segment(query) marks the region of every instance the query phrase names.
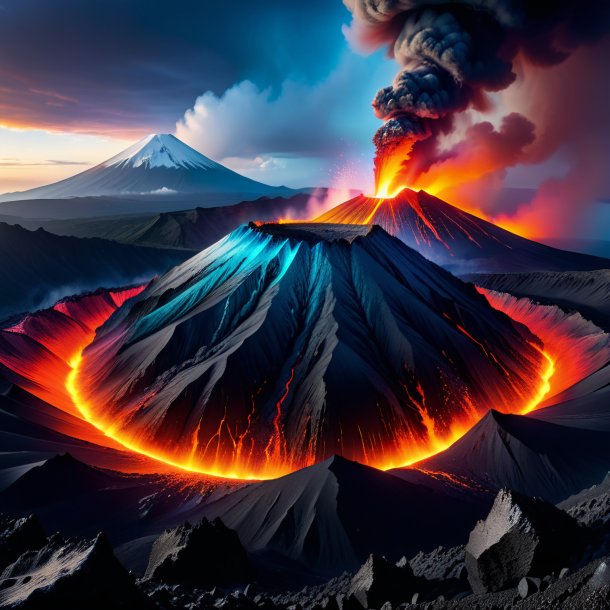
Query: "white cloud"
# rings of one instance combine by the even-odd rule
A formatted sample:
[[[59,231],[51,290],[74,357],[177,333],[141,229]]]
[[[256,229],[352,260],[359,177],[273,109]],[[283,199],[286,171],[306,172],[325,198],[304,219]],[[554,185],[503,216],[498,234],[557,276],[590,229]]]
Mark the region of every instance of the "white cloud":
[[[309,185],[329,182],[329,168],[339,162],[357,158],[361,161],[363,154],[371,161],[367,171],[372,171],[372,136],[378,125],[370,107],[370,101],[378,87],[388,78],[389,62],[370,57],[366,58],[347,53],[339,65],[326,79],[312,86],[287,79],[277,93],[270,88],[262,88],[249,81],[239,82],[219,96],[209,91],[198,97],[195,103],[176,124],[176,136],[203,153],[253,178],[270,181],[274,183]]]

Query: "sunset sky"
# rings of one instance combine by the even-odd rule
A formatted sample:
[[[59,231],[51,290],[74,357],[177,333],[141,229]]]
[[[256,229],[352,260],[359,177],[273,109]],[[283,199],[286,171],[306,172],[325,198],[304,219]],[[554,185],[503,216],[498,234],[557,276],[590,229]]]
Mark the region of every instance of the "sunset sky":
[[[378,89],[392,83],[398,67],[383,47],[365,52],[354,40],[350,14],[341,0],[313,0],[303,3],[269,0],[264,2],[185,0],[170,3],[158,0],[86,2],[79,0],[0,0],[0,193],[27,189],[68,177],[110,157],[149,133],[172,133],[206,155],[254,179],[273,185],[371,188],[374,149],[371,140],[380,123],[370,105]],[[610,189],[608,174],[610,128],[607,107],[610,91],[604,62],[610,48],[607,38],[578,50],[566,61],[529,79],[520,77],[506,90],[489,96],[489,111],[482,117],[467,113],[458,118],[465,127],[482,118],[497,127],[506,113],[517,111],[534,122],[537,140],[527,160],[490,177],[488,184],[539,189],[546,209],[536,224],[543,230],[567,191],[573,194],[568,205],[578,211],[583,203],[607,200]],[[488,204],[485,179],[468,197]],[[574,218],[559,221],[554,232],[560,234]],[[543,105],[536,103],[537,92],[549,90]],[[542,150],[557,130],[558,137],[550,149]]]
[[[242,2],[235,4],[190,0],[178,3],[110,0],[102,2],[25,0],[18,2],[0,1],[0,192],[26,189],[72,175],[119,152],[129,144],[151,132],[173,132],[209,156],[245,174],[268,183],[296,186],[326,183],[348,174],[355,183],[360,172],[370,179],[372,151],[371,137],[378,124],[369,105],[375,91],[391,77],[396,66],[379,52],[367,57],[350,48],[341,29],[351,18],[341,1],[317,0],[296,4],[277,0],[261,3]]]

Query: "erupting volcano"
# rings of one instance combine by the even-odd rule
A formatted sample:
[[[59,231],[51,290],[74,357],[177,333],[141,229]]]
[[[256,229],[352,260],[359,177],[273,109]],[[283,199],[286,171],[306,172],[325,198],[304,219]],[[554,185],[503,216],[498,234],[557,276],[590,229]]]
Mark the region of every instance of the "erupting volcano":
[[[556,249],[522,237],[466,212],[421,190],[417,192],[407,188],[401,188],[396,196],[390,197],[360,195],[337,206],[315,219],[316,223],[377,224],[434,262],[456,273],[510,272],[515,271],[604,269],[608,264],[607,259]]]
[[[92,423],[127,446],[193,470],[243,477],[273,477],[319,461],[335,453],[381,468],[405,464],[444,448],[491,407],[515,413],[542,399],[550,367],[541,342],[526,329],[490,307],[471,285],[465,284],[376,226],[306,224],[246,225],[154,282],[142,295],[126,304],[98,333],[70,380],[71,397]]]

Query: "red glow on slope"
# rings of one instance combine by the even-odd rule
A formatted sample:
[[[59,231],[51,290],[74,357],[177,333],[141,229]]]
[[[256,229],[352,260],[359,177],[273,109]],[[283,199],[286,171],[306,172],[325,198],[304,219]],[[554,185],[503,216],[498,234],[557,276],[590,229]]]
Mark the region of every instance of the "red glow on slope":
[[[285,461],[286,449],[286,442],[283,434],[281,421],[282,413],[282,405],[289,393],[291,384],[294,379],[295,372],[295,368],[292,366],[290,376],[285,385],[284,391],[276,406],[277,413],[273,421],[274,431],[269,440],[265,449],[265,453],[268,464],[281,463]]]
[[[491,147],[483,140],[482,146],[477,145],[478,137],[472,142],[465,142],[460,154],[453,156],[449,155],[443,160],[438,160],[424,172],[409,163],[413,142],[407,140],[398,146],[392,147],[376,158],[376,190],[371,199],[389,199],[397,197],[404,189],[423,190],[429,194],[451,201],[452,205],[478,218],[492,222],[498,226],[526,238],[533,238],[545,234],[545,228],[540,217],[527,213],[528,209],[516,216],[511,216],[486,213],[478,203],[481,199],[481,188],[477,188],[479,181],[506,167],[506,159],[495,147]]]
[[[278,402],[273,432],[267,442],[268,462],[263,469],[251,463],[253,440],[248,438],[248,426],[240,431],[234,430],[224,421],[220,422],[218,434],[227,434],[232,440],[238,460],[233,470],[224,466],[218,455],[218,446],[211,450],[217,457],[204,465],[193,458],[199,441],[196,433],[186,450],[184,459],[173,459],[159,447],[121,435],[110,422],[101,421],[96,413],[82,398],[78,383],[82,351],[94,338],[96,324],[101,324],[127,299],[141,291],[143,287],[130,291],[98,295],[79,301],[62,302],[52,309],[31,316],[12,328],[0,331],[0,364],[7,376],[20,386],[63,410],[78,414],[91,425],[88,433],[80,437],[98,443],[103,439],[108,447],[125,448],[157,461],[159,470],[179,470],[225,477],[245,479],[273,478],[290,472],[303,465],[287,463],[281,424],[282,407],[290,392],[295,373],[293,366]],[[576,357],[583,351],[584,339],[576,339],[569,329],[557,330],[557,320],[538,306],[511,303],[485,292],[492,305],[528,326],[544,340],[544,363],[533,391],[519,404],[485,406],[509,412],[524,413],[537,408],[551,392],[555,393],[586,375],[594,365],[586,355]],[[430,414],[421,384],[413,397],[427,432],[424,438],[399,422],[387,421],[387,438],[372,437],[365,427],[360,427],[360,443],[367,464],[384,469],[412,464],[447,448],[478,422],[485,409],[473,404],[468,396],[464,394],[461,407],[463,414],[442,430]],[[495,357],[486,345],[474,337],[462,326],[454,322],[457,329],[493,361]],[[590,352],[599,347],[599,339],[592,336],[585,340]],[[610,357],[610,345],[606,345],[599,358]],[[308,464],[313,462],[313,453],[303,458]]]
[[[65,382],[78,355],[94,338],[96,329],[111,316],[122,303],[140,293],[145,286],[114,292],[100,292],[78,298],[60,301],[53,308],[37,312],[27,316],[17,324],[0,331],[0,369],[5,377],[11,382],[44,401],[72,415],[81,416],[65,387]],[[79,438],[99,444],[104,438],[97,429],[84,425],[79,431]],[[108,439],[104,443],[116,448],[121,445]],[[71,429],[64,432],[73,434],[75,430]]]
[[[570,387],[599,369],[610,360],[610,336],[575,312],[567,315],[557,307],[536,304],[526,298],[516,298],[508,294],[496,292],[477,287],[478,291],[486,297],[492,307],[503,312],[516,321],[525,325],[537,336],[544,340],[545,349],[553,360],[555,371],[553,378],[553,395],[557,394]],[[541,405],[542,399],[525,406],[521,413],[529,412]]]

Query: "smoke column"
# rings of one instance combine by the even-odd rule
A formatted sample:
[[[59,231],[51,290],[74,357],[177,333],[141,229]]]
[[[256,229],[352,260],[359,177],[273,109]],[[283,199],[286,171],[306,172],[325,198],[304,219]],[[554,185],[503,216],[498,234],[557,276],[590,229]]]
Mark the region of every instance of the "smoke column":
[[[386,46],[401,68],[391,85],[380,90],[373,100],[374,113],[385,122],[374,136],[376,151],[375,169],[378,186],[381,172],[390,159],[399,157],[399,170],[393,169],[395,186],[399,183],[438,192],[445,186],[478,178],[528,160],[527,152],[535,143],[538,134],[529,112],[508,114],[497,129],[488,121],[467,126],[460,141],[450,140],[456,129],[457,118],[466,110],[487,111],[493,107],[493,94],[509,88],[517,78],[527,78],[527,70],[547,69],[562,63],[581,46],[599,41],[610,29],[610,2],[603,0],[578,2],[563,0],[460,0],[453,2],[426,0],[343,0],[353,16],[350,35],[369,49]]]

